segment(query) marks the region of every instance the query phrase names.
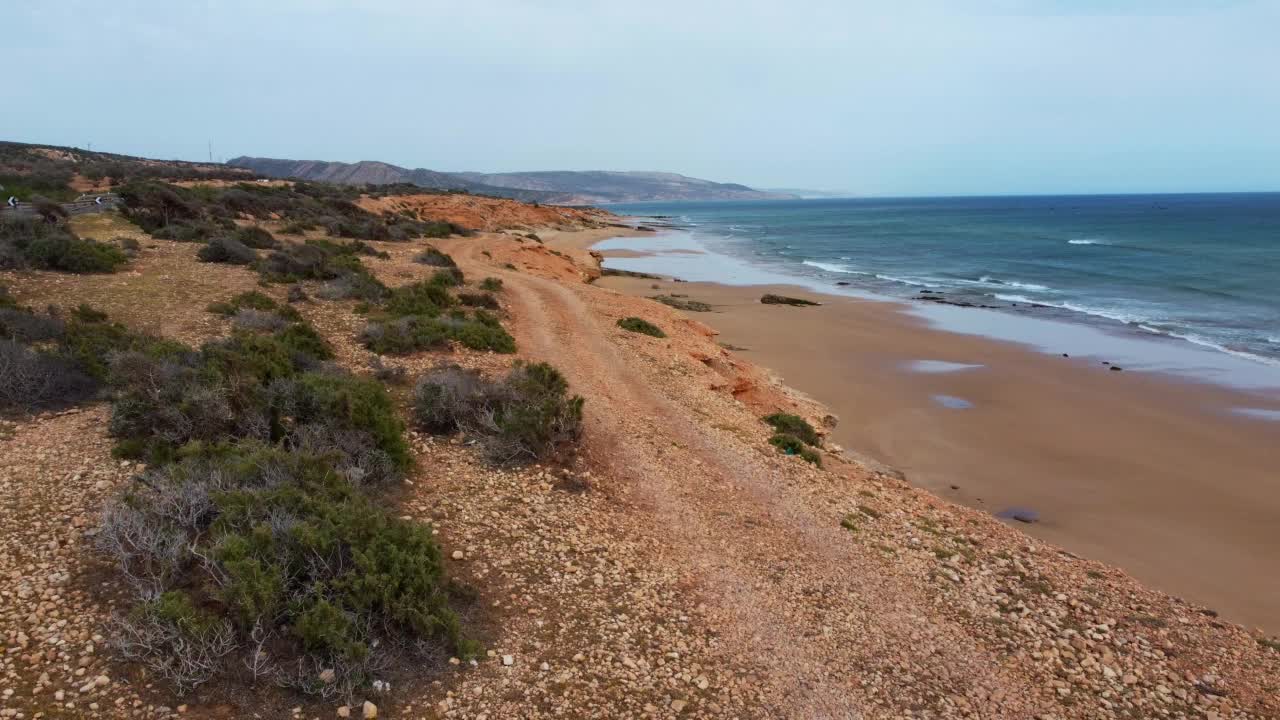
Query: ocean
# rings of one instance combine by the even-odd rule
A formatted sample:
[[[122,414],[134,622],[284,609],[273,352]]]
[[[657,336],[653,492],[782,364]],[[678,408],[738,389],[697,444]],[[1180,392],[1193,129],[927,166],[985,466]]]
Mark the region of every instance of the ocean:
[[[697,249],[717,257],[720,271],[747,282],[794,281],[817,289],[858,290],[885,296],[972,305],[1171,338],[1263,364],[1280,365],[1280,193],[1239,194],[843,199],[748,202],[634,203],[608,208],[672,230],[661,242],[670,250]],[[643,271],[670,268],[662,258],[633,258],[608,264]],[[725,277],[684,277],[688,279],[734,281]]]

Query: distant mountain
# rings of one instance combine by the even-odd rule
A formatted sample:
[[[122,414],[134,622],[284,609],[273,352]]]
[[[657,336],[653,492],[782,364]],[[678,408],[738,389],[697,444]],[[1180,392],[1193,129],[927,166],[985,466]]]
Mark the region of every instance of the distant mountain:
[[[474,193],[548,203],[577,205],[646,201],[777,199],[795,197],[788,194],[756,190],[740,184],[721,183],[669,173],[651,172],[554,171],[505,173],[446,173],[423,169],[408,169],[382,162],[366,161],[351,163],[261,158],[242,156],[228,161],[228,165],[246,168],[267,177],[290,178],[348,184],[380,184],[409,183],[437,190],[464,190]]]
[[[767,192],[779,193],[792,196],[801,199],[843,199],[855,197],[853,193],[841,191],[820,190],[814,189],[784,188],[769,188]]]
[[[590,204],[647,201],[784,199],[793,195],[757,190],[741,184],[715,182],[672,173],[631,171],[627,172],[607,171],[540,171],[508,173],[458,173],[458,175],[473,181],[500,187],[560,193]]]
[[[377,161],[362,161],[354,163],[263,158],[240,156],[226,162],[231,166],[245,168],[264,176],[276,178],[292,178],[327,183],[362,185],[370,184],[379,185],[406,183],[437,190],[463,190],[477,194],[491,195],[529,201],[553,203],[557,201],[552,194],[502,188],[472,181],[461,176],[424,169],[412,170]]]

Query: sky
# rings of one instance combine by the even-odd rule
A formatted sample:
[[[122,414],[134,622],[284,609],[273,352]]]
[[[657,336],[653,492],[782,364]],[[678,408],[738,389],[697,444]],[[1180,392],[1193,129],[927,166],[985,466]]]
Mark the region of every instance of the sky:
[[[567,0],[274,0],[268,2],[173,0],[3,3],[0,37],[7,72],[0,98],[0,139],[68,145],[151,157],[199,160],[243,155],[348,161],[373,160],[446,171],[659,170],[760,187],[818,188],[863,195],[927,195],[1280,190],[1280,0],[884,0],[880,2],[792,0],[590,2]]]

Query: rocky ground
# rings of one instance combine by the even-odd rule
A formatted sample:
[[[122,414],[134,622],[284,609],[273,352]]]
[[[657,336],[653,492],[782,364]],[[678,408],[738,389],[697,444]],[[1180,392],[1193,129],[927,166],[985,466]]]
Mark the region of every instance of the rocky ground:
[[[395,496],[400,514],[434,525],[456,576],[479,593],[468,623],[490,650],[479,662],[394,678],[390,690],[369,697],[381,717],[470,718],[853,718],[1280,718],[1280,653],[1243,628],[1218,621],[1210,612],[1144,588],[1118,570],[1072,556],[988,517],[916,490],[894,475],[826,452],[823,470],[773,450],[760,416],[781,408],[823,422],[825,411],[717,345],[712,331],[666,306],[593,287],[590,259],[542,231],[547,243],[498,232],[438,242],[472,278],[501,277],[502,301],[522,357],[554,363],[587,400],[585,444],[562,465],[506,471],[489,468],[464,438],[411,437],[419,467]],[[100,500],[138,469],[110,458],[104,405],[0,426],[0,644],[0,717],[334,717],[345,709],[270,688],[240,698],[211,689],[178,699],[110,658],[104,645],[115,597],[113,575],[92,550],[91,537]],[[126,275],[87,279],[39,274],[0,278],[23,303],[75,305],[86,299],[128,323],[194,342],[226,330],[203,306],[257,285],[249,270],[193,263],[194,246],[151,240]],[[372,356],[353,341],[363,322],[350,303],[313,302],[299,308],[335,344],[341,363],[363,372]],[[421,244],[376,244],[393,258],[365,261],[387,284],[400,285],[431,273],[410,260]],[[411,377],[443,359],[497,372],[511,357],[457,352],[397,359]],[[662,326],[666,339],[625,332],[615,320],[634,314]],[[345,711],[358,718],[366,711],[359,701]]]

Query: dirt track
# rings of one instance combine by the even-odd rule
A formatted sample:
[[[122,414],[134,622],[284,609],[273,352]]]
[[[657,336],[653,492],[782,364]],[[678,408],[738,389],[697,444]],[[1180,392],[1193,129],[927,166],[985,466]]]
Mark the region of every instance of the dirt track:
[[[612,325],[612,317],[634,311],[638,303],[588,285],[573,285],[525,272],[498,271],[507,288],[517,339],[526,358],[549,361],[563,371],[576,391],[587,397],[588,456],[614,492],[637,498],[640,510],[631,516],[656,542],[648,550],[651,561],[673,563],[706,606],[707,631],[720,637],[718,660],[729,673],[754,679],[762,691],[753,714],[812,718],[898,716],[907,708],[942,714],[976,712],[981,716],[1022,717],[1063,711],[1056,670],[1018,650],[973,615],[914,562],[896,562],[897,549],[856,541],[839,520],[860,502],[880,504],[885,484],[866,471],[828,458],[829,471],[816,471],[794,458],[781,458],[742,438],[760,432],[757,412],[690,379],[688,331],[664,341],[627,333]],[[495,273],[470,244],[450,248],[463,267]],[[677,314],[657,304],[638,301],[650,318],[667,328],[680,325]],[[1076,706],[1074,714],[1089,716],[1098,709]],[[934,547],[933,560],[950,555]],[[711,350],[693,347],[694,356]]]

